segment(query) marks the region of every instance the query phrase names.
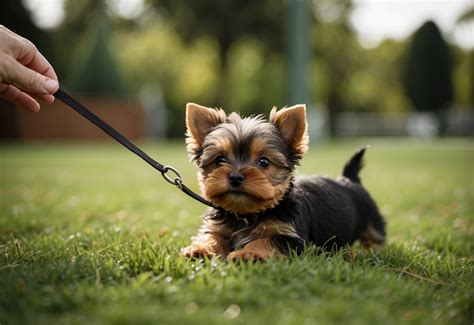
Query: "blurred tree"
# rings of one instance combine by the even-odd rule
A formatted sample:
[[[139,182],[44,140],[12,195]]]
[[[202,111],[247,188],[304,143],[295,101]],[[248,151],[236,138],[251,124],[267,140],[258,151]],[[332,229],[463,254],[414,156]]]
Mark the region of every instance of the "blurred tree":
[[[452,67],[451,55],[448,47],[437,25],[432,21],[426,21],[414,34],[407,55],[403,81],[407,95],[417,110],[422,111],[432,111],[437,113],[440,125],[440,135],[444,135],[446,128],[446,122],[445,113],[449,104],[453,101]]]
[[[457,23],[459,24],[466,23],[474,21],[474,6],[468,6],[465,11],[461,13],[457,19]]]
[[[60,29],[69,36],[74,35],[76,39],[80,38],[89,27],[92,20],[98,15],[105,15],[107,12],[106,0],[84,0],[80,1],[68,0],[64,0],[64,8],[65,14],[63,22],[61,24]]]
[[[116,12],[110,8],[110,0],[64,0],[64,19],[58,27],[49,31],[56,45],[56,53],[58,54],[55,61],[55,67],[59,67],[64,73],[61,77],[62,83],[71,87],[72,78],[77,78],[77,61],[83,61],[82,57],[89,50],[91,50],[90,42],[94,39],[94,30],[90,27],[98,24],[97,20],[106,20],[106,32],[107,43],[111,42],[115,33],[119,30],[125,29],[131,31],[137,28],[138,22],[133,19],[124,19],[118,16]]]
[[[320,100],[324,102],[328,110],[329,136],[337,136],[337,116],[348,104],[347,91],[349,76],[358,58],[359,48],[356,38],[349,22],[349,15],[353,6],[351,1],[340,1],[324,0],[313,2],[314,6],[314,13],[316,20],[316,24],[313,30],[313,41],[314,52],[320,66],[315,70],[323,75],[312,77],[317,79],[314,89],[318,89],[323,92],[314,95]]]
[[[90,32],[92,37],[89,38],[88,46],[80,57],[79,62],[75,65],[75,70],[72,79],[71,86],[76,92],[94,96],[110,95],[123,96],[126,91],[116,64],[115,58],[109,47],[109,33],[107,23],[107,19],[101,16],[97,16],[95,21],[91,26]]]
[[[348,77],[347,95],[347,110],[389,112],[397,112],[408,111],[412,109],[412,104],[405,95],[403,87],[400,81],[402,76],[403,56],[406,46],[406,41],[390,40],[388,39],[383,41],[377,46],[373,48],[359,48],[357,53],[360,53],[357,60],[351,68],[351,73]]]
[[[455,48],[455,53],[457,65],[455,69],[455,83],[456,85],[455,90],[456,94],[455,98],[457,99],[458,104],[469,106],[474,111],[474,59],[474,51],[471,46],[470,50],[465,51],[460,48]],[[468,6],[465,11],[460,14],[457,20],[457,28],[463,25],[470,25],[474,24],[474,6]]]
[[[64,0],[64,18],[60,25],[54,29],[50,30],[49,33],[54,41],[55,45],[55,51],[57,55],[53,63],[55,69],[59,69],[61,73],[60,78],[62,85],[71,86],[71,76],[75,73],[77,53],[84,43],[83,37],[91,23],[92,16],[97,14],[97,12],[105,12],[105,0],[84,0],[80,1],[68,0]]]
[[[113,0],[83,0],[79,1],[73,0],[64,0],[64,6],[65,16],[59,28],[59,32],[64,34],[65,37],[71,37],[74,39],[80,39],[84,32],[88,30],[91,23],[95,22],[97,15],[107,20],[112,27],[112,29],[121,29],[132,30],[138,28],[139,22],[138,23],[139,17],[129,18],[125,18],[121,16],[112,8]]]
[[[184,111],[186,102],[210,103],[214,100],[219,79],[217,75],[219,62],[217,47],[214,41],[208,38],[201,38],[186,43],[169,27],[165,21],[161,21],[139,32],[123,32],[118,35],[116,43],[121,45],[121,50],[117,53],[120,64],[124,67],[124,73],[128,80],[132,91],[139,92],[142,87],[149,85],[160,88],[163,93],[167,109],[168,123],[168,134],[181,137],[184,132]]]
[[[229,69],[228,64],[229,52],[233,43],[243,38],[251,38],[259,40],[266,48],[275,51],[283,51],[283,26],[282,19],[284,11],[283,2],[270,0],[215,1],[211,0],[192,1],[180,0],[148,0],[162,16],[167,16],[175,27],[180,36],[187,42],[201,36],[206,36],[214,38],[218,45],[220,64],[218,73],[220,78],[215,104],[226,107],[229,95],[228,78]]]
[[[466,50],[460,47],[452,46],[451,50],[456,63],[453,72],[454,94],[454,100],[455,108],[460,109],[470,109],[474,111],[474,50]]]
[[[284,54],[275,52],[271,53],[266,53],[263,44],[253,39],[242,39],[234,44],[231,48],[229,54],[229,81],[228,85],[232,91],[229,94],[229,101],[233,104],[228,109],[236,109],[244,115],[268,113],[272,106],[282,106],[286,105],[284,88],[286,79],[285,70],[285,59]]]

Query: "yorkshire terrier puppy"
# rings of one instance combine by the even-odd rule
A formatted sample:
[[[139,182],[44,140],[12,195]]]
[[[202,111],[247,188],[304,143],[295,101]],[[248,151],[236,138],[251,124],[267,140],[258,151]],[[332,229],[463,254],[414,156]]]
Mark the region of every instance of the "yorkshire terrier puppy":
[[[186,107],[187,136],[186,140],[188,153],[199,167],[199,181],[203,195],[218,208],[212,208],[203,216],[203,224],[197,236],[193,237],[191,245],[181,250],[182,255],[189,257],[211,257],[218,256],[229,259],[265,260],[274,255],[287,255],[290,250],[301,252],[306,244],[312,244],[328,249],[343,247],[359,239],[364,249],[378,249],[385,241],[385,223],[374,201],[363,187],[358,175],[361,168],[365,148],[360,149],[346,164],[340,177],[334,180],[318,176],[306,176],[294,177],[295,167],[308,149],[308,138],[305,105],[298,105],[278,110],[273,107],[268,122],[262,116],[243,118],[233,112],[228,117],[222,109],[213,109],[190,103]]]

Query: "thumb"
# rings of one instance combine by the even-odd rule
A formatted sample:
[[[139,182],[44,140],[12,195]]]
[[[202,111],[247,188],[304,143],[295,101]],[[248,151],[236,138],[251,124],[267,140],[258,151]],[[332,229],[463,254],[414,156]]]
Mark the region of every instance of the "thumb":
[[[24,66],[16,61],[13,62],[15,63],[7,65],[9,67],[7,71],[8,76],[5,81],[15,84],[19,88],[24,91],[29,93],[46,94],[53,94],[58,90],[59,86],[58,81],[53,79],[48,78],[41,74]]]

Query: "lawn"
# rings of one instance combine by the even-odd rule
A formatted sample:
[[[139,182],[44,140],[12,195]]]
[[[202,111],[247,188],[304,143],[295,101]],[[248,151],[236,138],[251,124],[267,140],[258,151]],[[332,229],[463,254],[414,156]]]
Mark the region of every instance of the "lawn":
[[[228,322],[239,324],[434,324],[473,324],[474,148],[471,140],[451,139],[438,141],[394,139],[365,139],[315,144],[298,169],[299,173],[317,173],[335,177],[354,150],[366,143],[371,144],[361,179],[378,203],[388,223],[388,243],[379,254],[356,254],[352,260],[344,252],[326,256],[309,247],[300,257],[275,258],[265,263],[234,263],[217,260],[191,261],[178,256],[179,249],[189,243],[189,237],[196,232],[206,207],[192,200],[164,181],[158,173],[116,143],[41,143],[29,144],[5,143],[0,145],[0,324],[117,324],[130,323],[168,324],[210,324]],[[178,168],[189,186],[196,189],[195,168],[187,159],[183,142],[171,143],[145,143],[142,148],[160,161]]]

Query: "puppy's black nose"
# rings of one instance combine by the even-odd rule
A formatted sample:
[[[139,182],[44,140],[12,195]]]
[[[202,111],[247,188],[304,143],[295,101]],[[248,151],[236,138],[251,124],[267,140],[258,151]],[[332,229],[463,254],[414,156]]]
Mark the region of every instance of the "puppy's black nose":
[[[237,187],[241,186],[244,180],[245,180],[245,176],[242,174],[238,172],[234,172],[230,174],[229,174],[228,178],[229,178],[230,185],[233,187]]]

